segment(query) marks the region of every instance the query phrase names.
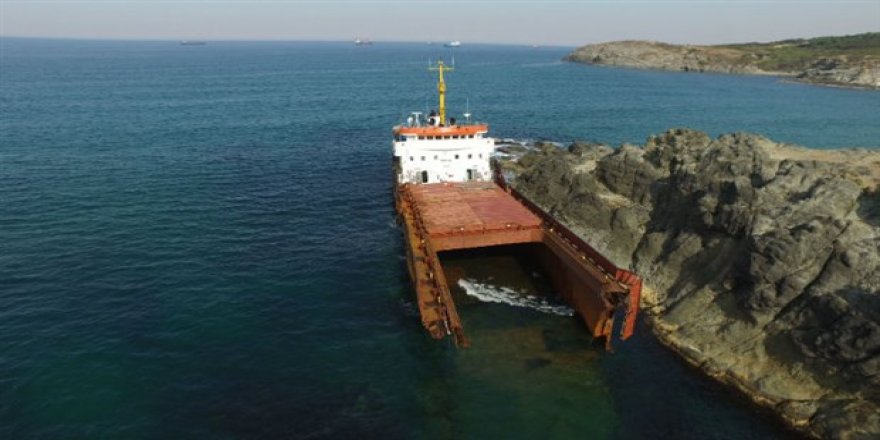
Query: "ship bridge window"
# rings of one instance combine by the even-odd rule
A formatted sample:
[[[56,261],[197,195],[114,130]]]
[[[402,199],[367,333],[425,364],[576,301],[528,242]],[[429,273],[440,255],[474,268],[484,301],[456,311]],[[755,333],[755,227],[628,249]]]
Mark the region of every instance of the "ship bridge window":
[[[428,172],[426,171],[421,171],[420,175],[422,184],[423,183],[428,183]]]
[[[411,155],[409,158],[409,161],[414,161],[414,159]]]
[[[425,136],[418,136],[418,139],[421,140],[425,140]]]
[[[459,155],[457,154],[455,154],[454,158],[457,159],[459,159]]]
[[[425,156],[421,156],[421,161],[425,161]]]
[[[470,139],[474,138],[474,135],[468,135],[468,138],[472,138]]]
[[[472,154],[468,154],[468,159],[472,159]]]

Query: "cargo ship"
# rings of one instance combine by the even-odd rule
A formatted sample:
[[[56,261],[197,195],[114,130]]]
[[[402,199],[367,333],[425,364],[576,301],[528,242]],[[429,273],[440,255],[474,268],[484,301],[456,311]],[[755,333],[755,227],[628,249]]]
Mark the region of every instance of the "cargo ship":
[[[507,182],[498,164],[492,160],[496,142],[489,135],[489,124],[471,121],[470,113],[464,113],[464,122],[447,115],[445,74],[454,69],[439,60],[430,70],[437,72],[438,110],[429,113],[413,112],[401,123],[392,128],[395,208],[404,236],[407,265],[423,326],[434,339],[452,338],[456,346],[467,347],[469,342],[446,279],[441,261],[444,252],[501,246],[528,245],[549,277],[554,290],[572,307],[594,338],[603,339],[606,347],[610,351],[616,318],[621,318],[620,337],[625,340],[633,334],[639,306],[642,282],[636,274],[616,266],[568,228],[521,194]]]

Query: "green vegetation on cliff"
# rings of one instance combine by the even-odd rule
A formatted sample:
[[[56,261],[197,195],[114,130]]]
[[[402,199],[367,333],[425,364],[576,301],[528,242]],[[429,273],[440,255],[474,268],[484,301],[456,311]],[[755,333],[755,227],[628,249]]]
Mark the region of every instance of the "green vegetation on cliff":
[[[842,36],[831,36],[808,39],[796,39],[765,43],[752,43],[723,45],[717,46],[743,51],[743,61],[758,59],[753,63],[763,70],[772,71],[787,71],[802,70],[808,68],[818,59],[845,56],[852,62],[862,59],[880,59],[880,32]]]

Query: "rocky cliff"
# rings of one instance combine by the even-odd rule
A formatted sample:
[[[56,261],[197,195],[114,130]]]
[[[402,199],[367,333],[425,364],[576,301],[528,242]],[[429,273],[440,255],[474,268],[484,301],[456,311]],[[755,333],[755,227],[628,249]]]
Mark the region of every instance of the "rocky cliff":
[[[709,46],[684,46],[648,41],[618,41],[584,46],[577,49],[565,58],[570,61],[627,67],[681,71],[760,74],[777,72],[767,72],[750,63],[748,59],[742,59],[742,53],[736,49],[716,48]]]
[[[808,40],[790,40],[771,43],[709,46],[679,45],[645,41],[621,41],[589,45],[578,48],[565,58],[570,61],[604,65],[679,71],[777,75],[790,76],[805,82],[833,85],[874,88],[880,88],[880,32],[843,37],[825,37]]]
[[[577,143],[564,150],[548,144],[504,165],[516,174],[515,186],[558,217],[618,264],[630,267],[645,278],[649,290],[643,299],[649,322],[660,339],[705,372],[742,390],[760,404],[771,407],[792,426],[820,438],[878,438],[880,434],[880,186],[880,151],[856,150],[810,150],[779,144],[758,135],[732,134],[713,139],[698,131],[679,129],[649,138],[643,147],[624,145],[616,150],[600,144]]]

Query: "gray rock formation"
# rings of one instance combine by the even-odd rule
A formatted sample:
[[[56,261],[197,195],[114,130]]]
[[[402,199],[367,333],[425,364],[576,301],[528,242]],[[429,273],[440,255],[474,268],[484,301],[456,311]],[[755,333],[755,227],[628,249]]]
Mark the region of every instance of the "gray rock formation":
[[[582,46],[567,56],[567,60],[587,63],[637,68],[698,72],[741,73],[767,73],[743,59],[740,52],[732,49],[714,48],[703,46],[675,45],[649,41],[618,41]]]
[[[742,390],[760,404],[771,407],[791,425],[819,438],[878,438],[880,434],[880,206],[880,151],[854,150],[810,150],[778,144],[758,135],[730,134],[713,139],[698,131],[677,129],[649,138],[644,147],[626,145],[614,150],[600,144],[578,143],[566,150],[542,147],[507,165],[517,175],[515,186],[571,227],[618,264],[631,267],[644,278],[649,289],[643,299],[652,327],[661,340],[707,373]]]
[[[818,84],[868,88],[880,88],[880,59],[876,56],[847,55],[823,56],[819,50],[814,58],[799,59],[793,62],[788,60],[791,56],[780,53],[793,44],[738,45],[717,46],[677,45],[648,41],[616,41],[579,47],[563,59],[589,64],[616,66],[632,68],[651,69],[691,72],[710,72],[736,74],[754,74],[788,76],[793,77],[800,81]],[[804,53],[796,53],[797,57],[804,57]]]
[[[864,60],[857,62],[849,62],[844,56],[834,58],[823,58],[815,62],[808,68],[797,75],[798,79],[809,82],[832,85],[854,85],[880,89],[880,62]]]

